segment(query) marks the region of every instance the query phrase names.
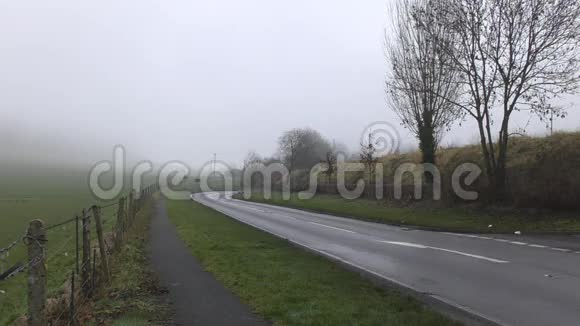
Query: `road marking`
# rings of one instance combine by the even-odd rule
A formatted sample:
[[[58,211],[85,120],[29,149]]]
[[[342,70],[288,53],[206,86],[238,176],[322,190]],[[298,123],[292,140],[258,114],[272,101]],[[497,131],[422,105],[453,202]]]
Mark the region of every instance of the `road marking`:
[[[287,218],[292,219],[298,220],[298,218],[288,215],[278,213],[274,212],[271,214],[275,215],[279,215],[278,216]]]
[[[455,236],[471,238],[475,238],[478,236],[467,234],[456,233],[448,232],[444,232],[442,233]]]
[[[259,209],[251,207],[239,205],[234,204],[233,206],[242,208],[243,209],[248,209],[256,211],[262,212],[264,213],[268,211],[260,209]]]
[[[426,249],[430,247],[418,244],[413,243],[401,242],[390,241],[380,240],[379,242],[391,244],[415,248]]]
[[[534,248],[541,248],[564,252],[572,252],[580,254],[580,250],[575,252],[572,250],[568,249],[551,247],[543,245],[527,243],[526,242],[514,241],[506,239],[497,238],[493,238],[468,234],[455,233],[449,232],[442,232],[446,234],[462,237],[482,239],[489,240],[493,240],[499,242],[508,243],[518,245],[526,246]]]
[[[528,246],[536,248],[547,248],[547,246],[535,244],[529,244]]]
[[[558,251],[566,252],[570,252],[571,250],[560,248],[555,248],[554,247],[550,248],[550,249]]]
[[[336,227],[330,226],[327,225],[314,222],[308,222],[308,223],[317,225],[321,226],[338,230],[350,233],[358,233],[356,232]]]
[[[266,210],[253,207],[247,206],[249,205],[244,205],[232,202],[230,202],[230,201],[225,204],[236,207],[243,209],[248,209],[261,212],[264,213],[268,213],[268,211]]]
[[[430,249],[435,250],[452,253],[469,257],[488,261],[496,263],[510,263],[507,261],[501,260],[484,256],[477,255],[463,252],[454,250],[436,247],[427,246],[419,244],[405,242],[385,241],[379,241],[379,242],[396,245],[409,247],[423,249]]]

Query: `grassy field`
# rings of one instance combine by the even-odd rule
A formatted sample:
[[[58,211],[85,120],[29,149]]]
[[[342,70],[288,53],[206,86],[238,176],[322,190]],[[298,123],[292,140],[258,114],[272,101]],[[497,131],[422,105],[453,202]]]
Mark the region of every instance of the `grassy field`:
[[[1,263],[0,269],[4,269],[18,262],[26,262],[25,247],[21,239],[25,232],[29,221],[37,218],[43,220],[46,227],[69,219],[80,213],[83,207],[87,208],[93,204],[97,203],[91,194],[86,183],[86,174],[79,172],[59,171],[46,171],[42,173],[37,170],[27,175],[1,175],[2,181],[0,188],[0,249],[17,240],[18,244]],[[75,223],[71,223],[47,232],[47,269],[49,296],[57,292],[74,267],[75,255],[75,246],[74,235]],[[8,325],[26,312],[26,281],[25,272],[5,281],[0,281],[0,325]],[[112,227],[112,218],[116,208],[103,209],[106,231]]]
[[[290,200],[283,200],[280,193],[273,193],[271,199],[264,199],[261,194],[252,194],[251,201],[277,205],[326,213],[375,222],[399,225],[416,226],[455,231],[464,231],[490,233],[504,232],[511,233],[515,231],[530,232],[580,232],[580,219],[576,217],[559,215],[551,216],[531,216],[521,213],[514,212],[506,213],[488,213],[481,211],[462,208],[403,208],[389,206],[386,201],[381,201],[362,199],[350,200],[344,199],[336,195],[317,195],[313,198],[308,200],[299,200],[296,194],[292,195]],[[242,199],[241,195],[235,197]]]
[[[451,321],[423,307],[420,303],[393,290],[386,290],[376,287],[356,274],[345,270],[324,258],[308,253],[282,240],[263,232],[237,222],[211,209],[190,201],[168,201],[168,212],[171,220],[176,225],[181,238],[186,242],[192,252],[216,278],[235,293],[257,313],[277,325],[452,325]]]

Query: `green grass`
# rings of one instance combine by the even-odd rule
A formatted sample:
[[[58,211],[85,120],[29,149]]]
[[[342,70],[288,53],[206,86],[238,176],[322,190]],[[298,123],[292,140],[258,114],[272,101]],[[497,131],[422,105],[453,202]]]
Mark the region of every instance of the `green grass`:
[[[199,259],[207,270],[236,294],[257,313],[277,325],[452,325],[451,321],[429,310],[413,299],[402,295],[395,290],[387,290],[376,287],[353,272],[347,271],[330,261],[302,250],[285,241],[235,221],[211,209],[194,202],[184,201],[168,201],[168,212],[171,220],[177,227],[180,237],[187,243],[193,255]]]
[[[150,203],[138,214],[132,229],[128,233],[128,238],[121,251],[114,254],[111,259],[112,278],[110,284],[101,289],[93,306],[92,312],[97,318],[100,324],[106,324],[122,326],[127,325],[148,325],[161,324],[167,319],[169,310],[163,295],[165,291],[161,288],[157,277],[150,267],[147,250],[148,232],[152,209]]]
[[[522,213],[512,212],[506,214],[492,213],[462,208],[405,208],[389,206],[386,201],[381,201],[362,199],[348,200],[336,195],[317,195],[313,198],[308,200],[300,200],[296,194],[292,194],[290,200],[283,200],[281,193],[273,193],[271,199],[265,199],[259,194],[252,194],[251,201],[326,213],[375,222],[399,225],[416,226],[456,231],[487,232],[491,233],[502,232],[511,233],[518,230],[525,232],[580,232],[580,218],[574,217],[557,215],[553,216],[539,216],[533,217]],[[243,199],[240,195],[235,198]],[[490,229],[488,225],[494,225]]]
[[[87,208],[93,204],[97,203],[90,192],[86,181],[86,174],[78,172],[70,173],[66,171],[46,171],[42,173],[37,169],[34,174],[1,176],[0,193],[0,249],[15,240],[19,240],[18,244],[5,259],[3,267],[7,268],[17,262],[26,262],[26,248],[21,240],[30,221],[37,218],[43,220],[46,226],[54,224],[71,218],[80,213],[83,207]],[[47,260],[48,292],[49,296],[56,294],[74,267],[75,250],[74,233],[75,223],[66,225],[47,232]],[[0,325],[7,325],[12,323],[26,312],[26,275],[24,273],[5,281],[0,281],[0,288],[4,293],[0,292]],[[105,231],[111,230],[115,207],[104,209],[102,213],[105,219]],[[93,235],[94,233],[94,223],[91,223]]]

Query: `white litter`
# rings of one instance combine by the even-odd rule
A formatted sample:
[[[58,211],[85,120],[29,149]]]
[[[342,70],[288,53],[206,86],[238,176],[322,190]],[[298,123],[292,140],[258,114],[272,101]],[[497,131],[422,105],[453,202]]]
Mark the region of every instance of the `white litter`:
[[[521,235],[521,231],[515,231],[514,234],[517,235]]]
[[[552,277],[554,277],[550,274],[546,274],[543,276],[551,278]]]
[[[494,226],[491,224],[487,226],[489,227],[487,228],[492,228]]]
[[[6,292],[4,290],[0,290],[0,294],[5,294]]]

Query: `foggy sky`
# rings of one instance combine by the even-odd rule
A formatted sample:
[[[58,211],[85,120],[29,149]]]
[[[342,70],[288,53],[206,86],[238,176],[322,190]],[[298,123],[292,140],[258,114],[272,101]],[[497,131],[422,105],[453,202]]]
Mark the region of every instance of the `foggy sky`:
[[[319,0],[274,1],[270,0],[166,1],[134,0],[94,1],[55,0],[51,1],[1,0],[0,5],[0,145],[3,160],[71,160],[75,162],[88,162],[110,159],[113,145],[120,144],[126,147],[131,160],[149,159],[158,162],[180,159],[195,165],[210,159],[214,153],[227,162],[240,162],[249,148],[267,156],[275,151],[277,139],[282,131],[295,127],[310,127],[357,150],[361,131],[371,122],[386,120],[398,125],[397,118],[387,109],[383,85],[386,67],[383,51],[384,29],[388,24],[387,2],[380,0],[355,1]],[[477,140],[472,122],[453,129],[445,138],[443,144],[460,144]],[[580,126],[580,115],[576,106],[570,109],[568,118],[554,123],[558,129],[577,130]],[[533,119],[527,129],[530,134],[545,134],[545,127]],[[528,117],[519,116],[514,119],[513,130],[528,125]],[[416,142],[400,127],[404,145],[409,146]],[[568,106],[578,98],[570,97],[561,102]]]

